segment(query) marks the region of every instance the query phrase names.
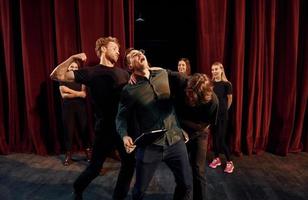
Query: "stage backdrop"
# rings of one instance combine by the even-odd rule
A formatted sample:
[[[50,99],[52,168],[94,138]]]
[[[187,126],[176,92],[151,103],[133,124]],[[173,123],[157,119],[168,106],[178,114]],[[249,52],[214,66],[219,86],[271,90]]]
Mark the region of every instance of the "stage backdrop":
[[[308,33],[307,29],[308,23],[308,5],[306,0],[289,0],[285,1],[275,0],[253,0],[249,1],[241,0],[232,1],[224,0],[197,0],[197,66],[199,71],[210,74],[211,64],[216,61],[222,62],[225,68],[227,76],[233,85],[233,104],[231,108],[229,135],[231,139],[230,143],[233,151],[239,154],[243,152],[250,154],[268,150],[277,154],[284,155],[290,152],[308,151],[307,118],[308,72]]]
[[[88,1],[82,0],[0,0],[0,20],[1,25],[0,46],[1,65],[0,96],[0,153],[5,154],[11,152],[31,152],[43,155],[61,152],[61,128],[62,124],[61,117],[61,99],[59,95],[58,83],[51,81],[49,75],[55,66],[73,54],[85,51],[88,59],[86,65],[98,64],[99,60],[94,52],[96,39],[103,36],[114,36],[119,39],[121,46],[121,52],[123,56],[125,48],[133,45],[133,21],[134,17],[133,0],[94,0]],[[117,64],[122,65],[123,57]]]
[[[210,74],[211,63],[218,60],[224,64],[227,76],[233,85],[234,99],[231,109],[229,133],[232,150],[238,154],[245,153],[249,154],[270,151],[284,156],[289,152],[308,151],[307,121],[308,71],[308,40],[307,19],[308,9],[307,0],[253,0],[249,1],[239,0],[234,1],[220,0],[196,0],[196,38],[198,71]],[[133,0],[26,0],[0,0],[0,66],[0,153],[19,152],[31,152],[39,154],[60,153],[61,142],[59,130],[61,130],[61,103],[57,84],[49,79],[49,75],[54,67],[73,53],[84,52],[88,55],[87,65],[95,64],[99,61],[94,52],[95,40],[101,36],[113,35],[121,39],[121,54],[125,48],[133,44],[134,23],[133,18]]]

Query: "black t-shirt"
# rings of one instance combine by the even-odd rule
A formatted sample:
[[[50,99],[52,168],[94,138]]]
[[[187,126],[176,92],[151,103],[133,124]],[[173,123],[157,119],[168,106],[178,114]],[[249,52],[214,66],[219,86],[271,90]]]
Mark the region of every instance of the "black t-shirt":
[[[219,114],[221,115],[226,114],[228,109],[227,104],[227,95],[233,94],[232,93],[232,86],[230,82],[221,81],[217,82],[213,81],[214,87],[213,89],[219,100]]]
[[[74,70],[75,82],[81,83],[87,86],[89,90],[92,102],[94,106],[94,110],[96,118],[96,130],[101,128],[102,123],[107,126],[114,125],[115,117],[117,112],[120,95],[122,89],[124,85],[128,82],[129,78],[128,72],[120,68],[116,67],[108,67],[101,65],[97,65],[92,67],[88,67],[77,70]]]
[[[70,82],[60,82],[60,86],[65,86],[73,90],[77,91],[81,91],[82,89],[82,85],[80,83]],[[70,103],[78,103],[83,104],[85,101],[85,99],[80,97],[75,97],[77,98],[65,98],[63,99],[63,103],[64,105]]]

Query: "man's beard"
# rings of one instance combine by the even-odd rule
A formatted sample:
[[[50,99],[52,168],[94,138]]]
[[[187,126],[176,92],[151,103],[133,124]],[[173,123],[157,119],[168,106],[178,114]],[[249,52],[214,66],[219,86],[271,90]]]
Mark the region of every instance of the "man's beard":
[[[111,63],[115,64],[117,62],[118,58],[118,57],[111,56],[108,54],[106,54],[106,59],[110,61]]]

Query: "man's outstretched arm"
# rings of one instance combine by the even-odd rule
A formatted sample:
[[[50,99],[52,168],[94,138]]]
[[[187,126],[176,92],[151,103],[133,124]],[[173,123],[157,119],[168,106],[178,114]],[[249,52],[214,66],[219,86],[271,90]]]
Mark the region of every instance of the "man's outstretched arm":
[[[82,61],[85,61],[86,59],[86,54],[84,53],[80,53],[71,56],[66,60],[60,64],[54,69],[50,75],[50,78],[53,80],[67,82],[73,82],[75,79],[73,71],[68,71],[68,68],[71,63],[75,60],[78,59]]]

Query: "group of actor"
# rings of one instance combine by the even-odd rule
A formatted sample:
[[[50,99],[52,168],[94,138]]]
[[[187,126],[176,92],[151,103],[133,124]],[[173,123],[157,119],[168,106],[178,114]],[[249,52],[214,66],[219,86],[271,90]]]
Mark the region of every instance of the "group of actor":
[[[227,80],[222,63],[216,62],[212,65],[212,79],[204,74],[198,73],[191,75],[189,59],[181,58],[178,63],[178,72],[150,66],[143,51],[132,48],[127,49],[125,53],[125,62],[129,71],[115,66],[120,55],[118,39],[111,37],[101,37],[96,42],[95,51],[100,60],[97,65],[89,67],[80,67],[87,57],[84,53],[73,55],[56,67],[50,75],[52,79],[60,82],[60,92],[63,99],[63,119],[66,135],[66,154],[63,164],[68,166],[71,162],[71,150],[74,127],[81,131],[84,141],[86,155],[89,165],[79,176],[74,183],[73,199],[79,200],[83,198],[83,192],[86,188],[99,174],[108,155],[116,149],[119,153],[121,165],[112,199],[117,200],[122,200],[127,197],[134,172],[136,178],[132,193],[132,200],[142,200],[159,164],[163,161],[169,167],[174,176],[176,184],[173,200],[206,199],[206,179],[205,175],[207,143],[208,135],[211,131],[213,138],[213,149],[216,156],[208,166],[215,169],[222,164],[219,155],[221,148],[226,157],[225,173],[232,173],[234,169],[227,141],[228,110],[232,102],[232,84]],[[86,119],[85,102],[86,93],[85,86],[89,92],[95,115],[95,134],[94,143],[91,150],[86,133]],[[135,143],[135,139],[146,134],[153,135],[141,143]]]

